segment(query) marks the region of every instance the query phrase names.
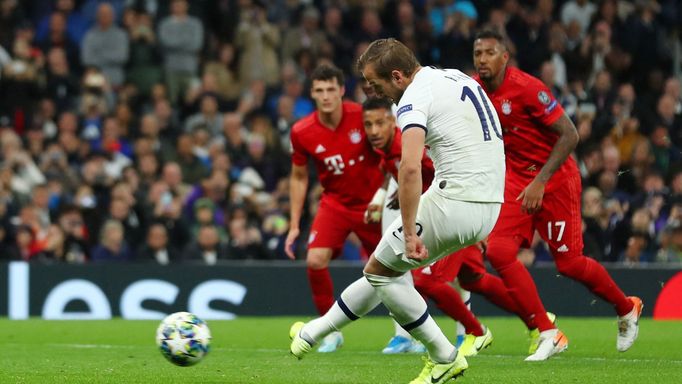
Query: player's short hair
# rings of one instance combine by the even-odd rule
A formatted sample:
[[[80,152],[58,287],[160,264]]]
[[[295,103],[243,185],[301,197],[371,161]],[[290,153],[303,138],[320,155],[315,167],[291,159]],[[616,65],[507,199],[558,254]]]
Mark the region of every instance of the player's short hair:
[[[507,43],[506,38],[499,30],[492,28],[486,28],[476,33],[474,40],[475,41],[479,39],[494,39],[498,41],[506,50],[507,48]]]
[[[311,85],[314,80],[322,81],[326,81],[330,80],[335,79],[340,86],[343,86],[345,82],[343,71],[338,68],[328,64],[321,64],[313,70],[310,77]]]
[[[406,76],[411,76],[420,64],[412,50],[399,41],[393,38],[374,40],[360,57],[357,63],[358,70],[362,72],[368,64],[372,64],[375,71],[378,77],[387,80],[391,78],[391,71],[395,70],[399,70]]]
[[[392,108],[393,103],[387,98],[383,98],[373,97],[367,99],[363,104],[363,111],[382,109],[384,109],[390,112]]]

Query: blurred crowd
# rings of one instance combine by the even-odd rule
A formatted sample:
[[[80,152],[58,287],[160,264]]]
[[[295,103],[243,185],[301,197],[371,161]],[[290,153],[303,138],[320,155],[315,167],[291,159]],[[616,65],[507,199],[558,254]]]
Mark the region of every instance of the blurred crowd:
[[[163,264],[190,261],[211,264],[228,259],[281,259],[288,226],[289,131],[294,122],[315,109],[308,95],[307,75],[321,62],[333,63],[347,73],[346,98],[363,102],[363,83],[353,64],[370,40],[395,36],[417,52],[421,63],[472,71],[471,52],[474,34],[483,27],[497,28],[507,36],[515,65],[537,76],[551,88],[577,126],[581,140],[576,154],[583,177],[583,208],[586,254],[604,262],[682,262],[682,95],[675,53],[682,33],[682,6],[677,0],[476,0],[109,0],[0,0],[0,260],[83,263],[112,260],[153,262]],[[550,258],[541,243],[521,255],[528,264]],[[314,215],[320,187],[311,187],[307,219]],[[346,257],[359,257],[352,238],[347,248]]]

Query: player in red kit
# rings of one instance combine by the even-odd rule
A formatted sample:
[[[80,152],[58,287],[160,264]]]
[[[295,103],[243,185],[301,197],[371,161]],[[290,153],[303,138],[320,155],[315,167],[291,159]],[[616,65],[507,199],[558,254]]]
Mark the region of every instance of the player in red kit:
[[[568,345],[566,337],[549,321],[530,274],[516,258],[520,246],[528,246],[536,229],[549,247],[559,273],[581,282],[596,295],[614,305],[618,318],[617,350],[625,352],[634,342],[638,333],[638,321],[643,305],[638,297],[626,297],[601,264],[582,255],[583,247],[581,224],[581,180],[575,159],[570,155],[579,141],[576,128],[547,87],[538,79],[516,68],[507,66],[509,55],[502,36],[494,31],[481,31],[474,40],[473,59],[477,74],[476,78],[494,105],[502,126],[506,163],[505,194],[504,203],[496,225],[488,239],[487,257],[502,278],[510,293],[520,307],[535,324],[540,332],[536,351],[526,361],[541,361],[566,349]]]
[[[461,288],[483,295],[490,301],[504,309],[522,317],[515,302],[508,293],[503,281],[496,276],[488,274],[484,266],[481,251],[475,244],[463,249],[432,264],[412,271],[415,288],[423,295],[433,300],[441,311],[462,324],[465,329],[465,338],[459,350],[467,357],[475,355],[482,349],[491,344],[493,340],[492,333],[478,321],[462,300],[461,296],[449,283],[458,277]],[[402,134],[391,112],[392,103],[388,99],[370,98],[363,105],[364,126],[368,139],[376,152],[381,156],[381,170],[397,181],[402,144],[401,139]],[[422,161],[422,188],[425,192],[433,181],[435,172],[433,163],[424,150]],[[377,213],[381,213],[384,203],[374,200],[368,207],[366,217],[369,221],[382,219]]]
[[[354,231],[368,255],[373,252],[382,236],[379,224],[364,222],[364,212],[373,195],[383,182],[383,176],[378,167],[380,158],[371,148],[364,133],[361,105],[343,101],[344,89],[344,76],[339,69],[324,64],[314,70],[311,76],[311,94],[318,110],[298,121],[291,130],[292,156],[292,170],[290,178],[291,226],[285,242],[285,251],[290,258],[294,259],[293,245],[300,232],[300,221],[308,185],[308,160],[312,159],[316,167],[320,183],[324,189],[308,240],[307,271],[315,305],[320,315],[327,312],[335,301],[332,280],[327,266],[334,256],[338,255],[348,235]],[[321,343],[318,352],[333,352],[344,342],[340,332],[333,332]]]

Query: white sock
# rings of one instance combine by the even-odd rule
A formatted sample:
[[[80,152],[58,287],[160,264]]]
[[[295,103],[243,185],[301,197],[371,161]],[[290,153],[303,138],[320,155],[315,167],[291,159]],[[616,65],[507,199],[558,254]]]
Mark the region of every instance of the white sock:
[[[404,328],[393,319],[392,321],[394,325],[395,331],[394,337],[395,336],[400,336],[409,339],[413,338],[412,337]]]
[[[316,342],[328,334],[334,331],[338,331],[351,322],[365,315],[377,306],[381,302],[374,288],[364,276],[349,285],[341,294],[340,297],[325,315],[306,323],[302,330],[310,339]]]
[[[412,337],[405,329],[392,318],[392,321],[394,325],[395,332],[395,336],[400,336],[409,339],[413,338]],[[406,272],[401,278],[405,281],[405,283],[410,285],[413,286],[414,284],[412,275],[410,272]]]
[[[451,362],[455,355],[456,349],[445,336],[438,326],[428,313],[426,302],[413,286],[406,283],[403,279],[369,274],[365,273],[367,280],[375,287],[378,294],[385,306],[389,309],[396,321],[402,325],[414,337],[425,345],[432,360],[438,363]]]

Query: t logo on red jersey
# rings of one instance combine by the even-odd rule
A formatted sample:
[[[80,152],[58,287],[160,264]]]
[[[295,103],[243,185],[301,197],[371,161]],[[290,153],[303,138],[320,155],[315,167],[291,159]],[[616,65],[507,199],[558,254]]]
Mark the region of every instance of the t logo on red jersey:
[[[339,175],[343,174],[343,169],[346,168],[341,155],[335,155],[324,158],[324,162],[328,170],[333,172],[334,175]]]

